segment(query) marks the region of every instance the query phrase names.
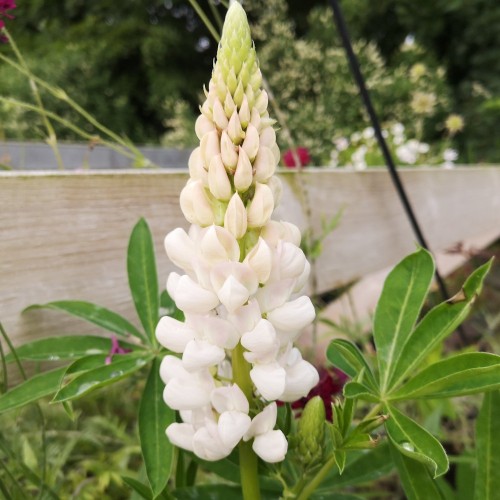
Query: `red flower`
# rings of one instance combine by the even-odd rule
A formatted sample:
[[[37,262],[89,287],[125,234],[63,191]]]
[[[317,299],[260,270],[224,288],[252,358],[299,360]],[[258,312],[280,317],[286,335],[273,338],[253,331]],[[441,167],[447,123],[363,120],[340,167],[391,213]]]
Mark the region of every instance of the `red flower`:
[[[299,147],[295,150],[302,166],[306,166],[310,163],[311,159],[308,149],[303,147]],[[283,160],[286,166],[290,168],[294,168],[297,166],[295,162],[294,157],[292,150],[287,150],[283,156]]]
[[[15,9],[17,7],[14,0],[0,0],[0,30],[4,28],[5,24],[2,18],[12,19],[15,18],[6,11]],[[1,35],[0,37],[0,41],[4,43],[8,41],[5,36]]]
[[[322,398],[325,408],[326,416],[327,420],[332,421],[332,409],[331,405],[334,396],[341,394],[344,385],[348,379],[347,374],[336,368],[331,367],[327,368],[322,368],[317,371],[319,371],[320,379],[317,385],[311,390],[307,396],[291,404],[292,409],[299,409],[304,408],[307,402],[314,397],[318,395]]]

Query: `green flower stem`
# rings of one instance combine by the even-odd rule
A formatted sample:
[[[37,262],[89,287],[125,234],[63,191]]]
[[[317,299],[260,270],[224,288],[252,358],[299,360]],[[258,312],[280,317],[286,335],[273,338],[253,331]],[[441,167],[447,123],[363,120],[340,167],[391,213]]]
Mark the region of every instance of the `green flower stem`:
[[[189,2],[210,32],[214,39],[218,42],[220,41],[220,36],[219,34],[213,25],[204,12],[201,8],[196,0],[189,0]]]
[[[95,140],[95,135],[91,134],[76,126],[67,120],[49,111],[43,111],[37,106],[27,103],[10,98],[0,97],[0,102],[4,102],[13,105],[38,113],[43,113],[55,121],[60,123],[84,138],[90,140]],[[122,155],[131,159],[135,159],[136,156],[122,147],[114,143],[99,138],[99,143],[106,146]]]
[[[57,137],[54,129],[48,117],[39,92],[37,84],[34,79],[34,77],[25,60],[18,48],[17,45],[6,29],[3,30],[8,39],[10,46],[29,80],[31,90],[36,103],[40,109],[44,125],[47,131],[47,142],[52,149],[59,169],[64,171],[64,166],[60,152],[57,143]]]
[[[336,463],[334,455],[323,465],[323,466],[314,477],[313,477],[311,481],[307,482],[304,488],[299,493],[296,498],[298,500],[307,500],[313,493],[318,487],[325,478],[330,470]]]
[[[239,452],[240,472],[242,492],[244,500],[258,500],[261,498],[260,493],[258,470],[258,459],[252,448],[250,440],[247,442],[241,441],[239,445]],[[233,351],[232,364],[234,382],[238,385],[247,398],[251,405],[253,398],[253,391],[252,382],[250,376],[250,366],[243,356],[243,346],[239,343]]]
[[[0,59],[8,64],[27,77],[35,83],[46,90],[52,95],[58,99],[64,101],[98,130],[109,137],[124,148],[132,152],[133,155],[129,153],[128,157],[135,158],[139,158],[143,159],[143,163],[153,166],[135,146],[129,141],[124,139],[103,125],[99,122],[72,99],[61,89],[52,86],[43,80],[35,76],[31,72],[4,55],[0,53]],[[54,120],[59,119],[58,121],[62,123],[64,119],[57,117],[52,113],[45,111],[46,115]],[[95,138],[96,135],[86,134],[88,137]],[[108,145],[111,143],[100,140],[101,143]],[[82,135],[81,132],[76,132]],[[122,152],[121,154],[126,154]]]

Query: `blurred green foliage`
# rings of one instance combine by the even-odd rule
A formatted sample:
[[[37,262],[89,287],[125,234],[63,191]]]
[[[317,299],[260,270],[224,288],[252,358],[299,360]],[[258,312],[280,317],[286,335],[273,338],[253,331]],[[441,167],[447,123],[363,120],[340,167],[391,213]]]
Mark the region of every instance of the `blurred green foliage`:
[[[187,0],[126,0],[122,2],[69,0],[53,3],[34,0],[20,3],[8,26],[34,73],[46,80],[65,89],[75,100],[108,127],[136,142],[184,146],[193,145],[196,138],[185,130],[192,125],[217,45]],[[444,138],[443,122],[451,111],[465,118],[465,130],[454,138],[462,162],[500,161],[500,138],[489,131],[500,127],[500,61],[497,56],[500,45],[500,4],[489,0],[426,0],[416,3],[405,0],[350,0],[341,2],[351,34],[378,111],[384,121],[404,121],[409,132],[411,128],[410,104],[415,88],[407,74],[412,64],[424,63],[428,69],[429,89],[437,96],[438,104],[433,115],[426,118],[422,138],[431,142]],[[256,42],[263,68],[297,145],[309,147],[315,162],[327,163],[333,137],[363,129],[367,124],[326,0],[301,1],[297,0],[246,0],[244,4],[252,21]],[[12,108],[0,108],[0,138],[42,138],[44,133],[38,117]],[[0,95],[30,101],[30,86],[20,74],[0,64]],[[72,121],[82,124],[62,103],[46,97],[47,108]],[[412,53],[400,49],[408,36],[414,37],[416,50]],[[200,5],[217,27],[217,22],[207,0],[200,0]],[[74,139],[70,132],[57,128],[59,138]],[[218,0],[213,7],[223,17],[225,8]],[[8,54],[9,48],[2,45],[0,52]]]

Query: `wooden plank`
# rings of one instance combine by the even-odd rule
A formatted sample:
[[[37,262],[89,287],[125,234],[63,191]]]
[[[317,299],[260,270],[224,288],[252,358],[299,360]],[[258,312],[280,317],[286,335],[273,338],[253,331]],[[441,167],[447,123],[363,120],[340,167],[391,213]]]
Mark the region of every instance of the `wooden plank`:
[[[162,242],[165,234],[173,228],[187,225],[178,206],[178,196],[187,178],[186,172],[163,171],[133,171],[0,173],[0,319],[16,343],[56,333],[85,333],[98,331],[93,327],[53,311],[35,311],[20,315],[21,311],[30,304],[66,299],[88,300],[113,309],[137,324],[127,286],[126,271],[126,249],[130,231],[140,216],[146,217],[154,236],[161,284],[173,268],[164,254]],[[308,220],[300,203],[300,185],[304,188],[311,206],[313,226],[317,232],[322,217],[330,217],[343,207],[344,213],[339,228],[325,239],[323,252],[317,263],[316,272],[319,291],[325,291],[391,265],[415,248],[415,239],[386,172],[373,170],[360,172],[320,169],[309,169],[299,175],[290,171],[282,173],[284,199],[273,218],[293,221],[304,230]],[[450,170],[428,169],[403,171],[403,178],[431,246],[437,251],[464,239],[497,229],[500,235],[500,168],[467,168]]]

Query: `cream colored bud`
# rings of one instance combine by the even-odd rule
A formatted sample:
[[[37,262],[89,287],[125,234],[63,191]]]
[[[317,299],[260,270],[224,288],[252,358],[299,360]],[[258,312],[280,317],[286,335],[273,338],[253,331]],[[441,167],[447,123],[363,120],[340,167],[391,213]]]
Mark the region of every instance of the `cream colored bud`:
[[[219,137],[217,131],[213,130],[202,137],[200,145],[202,159],[207,170],[211,160],[215,156],[221,154],[220,148]]]
[[[185,217],[190,223],[199,225],[200,226],[208,226],[214,223],[214,215],[212,209],[201,180],[189,180],[188,182],[181,192],[180,197],[180,207]]]
[[[189,171],[191,179],[196,180],[201,180],[206,187],[208,184],[207,172],[204,166],[204,162],[201,153],[200,147],[197,147],[190,155],[188,163]]]
[[[213,157],[209,165],[208,178],[208,186],[213,196],[219,200],[227,201],[231,198],[232,192],[231,184],[230,182],[225,168],[220,155],[218,155]]]
[[[276,133],[273,127],[272,126],[268,126],[264,128],[263,128],[260,133],[260,144],[261,146],[265,146],[271,148],[275,143],[276,145]]]
[[[251,76],[250,80],[250,84],[255,92],[256,91],[260,88],[260,87],[262,83],[262,74],[260,68],[257,67],[256,69]]]
[[[233,143],[226,131],[223,131],[221,136],[220,145],[220,149],[221,153],[222,161],[225,166],[230,172],[234,172],[237,164],[238,159],[238,155],[236,151],[236,148]]]
[[[228,124],[227,128],[227,132],[229,136],[233,143],[237,145],[241,143],[245,136],[245,134],[242,128],[237,110],[235,109]]]
[[[229,202],[224,219],[224,227],[233,234],[234,237],[238,239],[242,238],[245,234],[247,230],[247,213],[244,205],[238,193],[234,193]]]
[[[258,96],[255,103],[255,106],[258,110],[261,115],[262,115],[267,111],[268,103],[268,95],[266,91],[262,90]]]
[[[257,243],[245,258],[244,263],[248,264],[252,268],[256,274],[260,283],[265,284],[269,278],[272,266],[272,252],[269,246],[262,237],[260,237]]]
[[[258,152],[253,165],[255,181],[260,182],[267,182],[273,175],[275,171],[276,165],[274,156],[272,151],[268,147],[264,147],[260,146]]]
[[[216,129],[213,123],[210,119],[209,119],[203,114],[197,118],[195,125],[195,130],[197,137],[201,140],[204,135],[209,132]]]
[[[242,84],[240,80],[236,89],[233,95],[233,99],[235,103],[238,107],[241,107],[244,95],[244,89]]]
[[[251,163],[247,155],[244,150],[240,146],[239,150],[238,161],[236,169],[234,176],[234,186],[238,191],[243,192],[247,190],[251,185],[253,181],[253,168]]]
[[[253,107],[255,102],[255,94],[251,86],[249,85],[248,84],[245,90],[245,96],[247,97],[250,107]]]
[[[228,89],[231,94],[234,94],[235,91],[238,83],[238,80],[235,73],[234,68],[231,68],[228,74],[227,79],[227,85]]]
[[[200,112],[210,120],[212,120],[212,112],[208,98],[207,99],[203,104],[199,109],[200,109]]]
[[[224,109],[227,117],[231,117],[231,116],[236,108],[236,106],[232,97],[229,91],[226,95],[224,102]]]
[[[245,95],[243,99],[241,107],[239,111],[239,117],[241,125],[245,130],[250,121],[251,116],[250,111],[250,109],[247,96]]]
[[[218,129],[223,130],[227,128],[228,124],[228,120],[226,116],[225,112],[221,103],[218,99],[216,99],[213,106],[213,118]]]
[[[269,220],[272,214],[274,207],[274,199],[272,191],[266,184],[256,183],[255,193],[247,209],[248,227],[252,228],[264,226]]]
[[[222,78],[221,79],[217,81],[216,86],[217,96],[220,101],[224,100],[225,96],[228,91],[228,90]]]
[[[262,127],[260,114],[258,110],[254,107],[251,111],[251,117],[250,122],[257,130],[261,130]]]
[[[249,124],[246,131],[246,135],[242,147],[245,151],[251,161],[255,159],[259,149],[259,136],[257,128],[253,124]]]

